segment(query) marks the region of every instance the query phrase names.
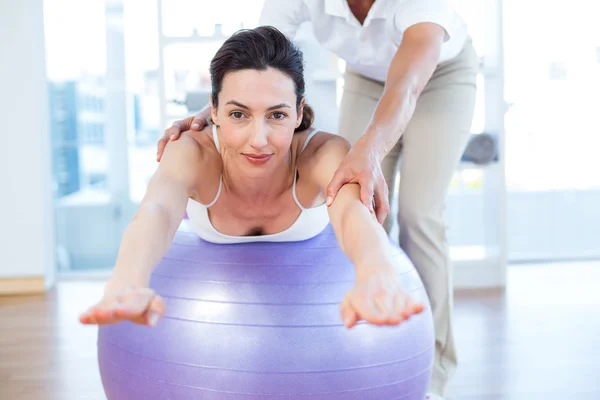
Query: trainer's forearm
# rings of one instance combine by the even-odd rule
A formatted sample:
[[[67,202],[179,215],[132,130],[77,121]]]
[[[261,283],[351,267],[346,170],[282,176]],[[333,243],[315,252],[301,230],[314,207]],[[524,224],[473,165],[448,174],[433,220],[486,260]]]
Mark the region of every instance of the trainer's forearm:
[[[340,190],[334,202],[329,208],[330,219],[340,245],[343,251],[355,266],[358,274],[366,272],[372,268],[379,268],[383,262],[387,264],[391,259],[391,248],[386,232],[373,215],[368,210],[360,200],[358,184],[346,184]]]
[[[145,203],[140,208],[131,222],[124,232],[116,263],[111,280],[138,286],[148,286],[152,272],[170,246],[178,225],[175,221],[180,218],[176,218],[165,208],[159,204],[153,203]]]
[[[418,98],[434,72],[440,56],[442,31],[440,27],[432,32],[420,32],[407,37],[400,46],[389,68],[383,93],[374,111],[372,118],[365,131],[364,140],[374,145],[381,161],[396,144],[405,131],[414,113]]]

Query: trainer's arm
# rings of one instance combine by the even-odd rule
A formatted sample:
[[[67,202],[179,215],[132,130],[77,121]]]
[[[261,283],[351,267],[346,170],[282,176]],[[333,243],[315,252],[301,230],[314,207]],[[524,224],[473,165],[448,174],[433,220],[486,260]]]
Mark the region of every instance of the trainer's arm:
[[[167,146],[162,160],[150,181],[145,195],[137,212],[124,233],[114,270],[110,282],[119,285],[126,283],[134,286],[147,287],[152,271],[166,252],[171,244],[176,231],[183,218],[190,193],[198,186],[201,175],[203,159],[203,152],[201,146],[191,136],[183,135],[177,142],[170,142]]]

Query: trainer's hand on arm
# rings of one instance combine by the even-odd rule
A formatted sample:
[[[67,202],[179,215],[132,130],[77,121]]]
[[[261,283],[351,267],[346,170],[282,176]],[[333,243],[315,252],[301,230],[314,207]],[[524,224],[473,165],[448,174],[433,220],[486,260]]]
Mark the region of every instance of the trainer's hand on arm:
[[[182,120],[175,121],[170,128],[166,129],[164,134],[157,144],[157,162],[161,161],[164,150],[168,142],[177,140],[183,132],[190,130],[200,131],[211,123],[210,106],[209,104],[195,115]]]
[[[360,199],[370,212],[375,214],[379,223],[382,225],[389,213],[389,190],[381,168],[381,162],[378,157],[375,146],[364,140],[359,140],[350,150],[337,169],[333,177],[326,190],[327,200],[328,205],[332,204],[341,187],[348,183],[357,183],[360,188]]]
[[[378,221],[382,224],[389,212],[388,188],[383,178],[380,166],[381,162],[401,137],[413,115],[417,100],[433,73],[438,63],[445,30],[439,25],[432,23],[420,23],[410,27],[404,32],[402,41],[389,68],[383,94],[363,135],[354,145],[336,172],[326,192],[331,202],[336,196],[341,187],[347,183],[358,183],[361,187],[361,201],[371,210],[373,202]]]
[[[341,248],[355,266],[356,272],[356,280],[354,286],[347,293],[340,305],[341,318],[349,329],[361,320],[378,325],[393,325],[398,324],[423,310],[423,304],[415,304],[402,287],[391,246],[386,232],[360,200],[360,187],[353,183],[342,186],[335,200],[328,209],[331,222]],[[338,166],[349,151],[349,143],[339,136],[331,135],[312,156],[306,171],[321,188],[325,189]]]

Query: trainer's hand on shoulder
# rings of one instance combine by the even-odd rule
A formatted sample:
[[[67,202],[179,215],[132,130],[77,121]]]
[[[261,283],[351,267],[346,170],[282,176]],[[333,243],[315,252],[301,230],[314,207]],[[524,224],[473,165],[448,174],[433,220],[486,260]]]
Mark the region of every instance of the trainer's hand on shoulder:
[[[82,324],[91,325],[96,325],[115,324],[124,321],[130,321],[137,324],[151,326],[156,326],[160,318],[164,316],[166,309],[164,300],[151,289],[146,287],[139,287],[122,285],[120,288],[111,288],[107,289],[102,299],[96,304],[80,315],[79,319]]]
[[[327,204],[331,205],[341,187],[347,183],[358,183],[360,186],[360,192],[361,202],[374,214],[382,225],[390,211],[388,193],[388,189],[375,148],[364,141],[359,140],[350,150],[335,173],[333,178],[326,190]]]
[[[209,117],[205,116],[205,111],[200,111],[195,116],[191,116],[182,120],[175,121],[170,128],[166,129],[164,134],[157,144],[157,161],[160,162],[165,148],[168,142],[171,141],[177,140],[183,132],[190,130],[200,131],[210,124]]]

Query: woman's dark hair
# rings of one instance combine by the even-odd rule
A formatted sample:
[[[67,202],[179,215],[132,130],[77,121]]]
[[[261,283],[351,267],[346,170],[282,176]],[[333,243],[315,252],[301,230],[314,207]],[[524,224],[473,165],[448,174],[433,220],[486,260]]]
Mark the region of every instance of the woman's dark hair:
[[[293,80],[295,87],[297,109],[299,109],[301,101],[305,94],[304,69],[302,53],[283,33],[271,26],[262,26],[254,29],[240,30],[225,41],[212,60],[210,66],[213,106],[218,107],[218,96],[222,89],[223,80],[227,73],[246,69],[265,70],[269,67],[276,69],[287,75]],[[303,110],[302,121],[296,132],[308,129],[314,123],[314,111],[305,103]]]

